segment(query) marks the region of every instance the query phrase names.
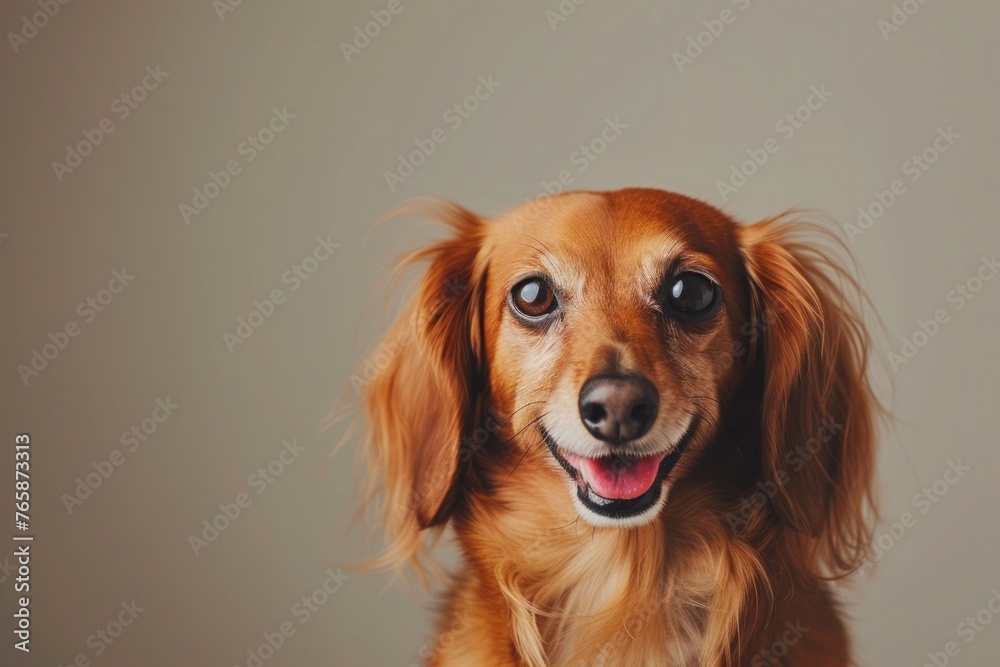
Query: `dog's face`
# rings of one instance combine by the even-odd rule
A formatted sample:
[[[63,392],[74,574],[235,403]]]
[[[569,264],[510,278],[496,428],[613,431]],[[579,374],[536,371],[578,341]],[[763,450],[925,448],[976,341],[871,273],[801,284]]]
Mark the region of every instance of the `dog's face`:
[[[414,301],[382,342],[383,363],[365,395],[370,493],[385,492],[385,524],[399,554],[419,554],[424,530],[447,523],[461,505],[476,496],[483,512],[497,511],[487,497],[523,463],[544,473],[519,483],[554,485],[546,499],[559,498],[595,527],[629,528],[652,521],[667,503],[670,488],[694,473],[726,483],[735,491],[734,502],[760,486],[770,489],[766,512],[798,534],[821,540],[824,556],[840,569],[860,553],[869,529],[864,515],[872,483],[875,401],[865,375],[869,344],[864,325],[843,294],[851,279],[821,245],[800,242],[793,234],[804,226],[771,219],[743,227],[709,205],[672,193],[648,189],[571,193],[532,202],[490,221],[451,203],[415,204],[402,213],[431,215],[450,226],[451,236],[412,255],[411,261],[429,261]],[[835,436],[822,438],[832,423]]]
[[[677,567],[697,576],[677,585],[685,604],[701,598],[709,586],[755,594],[762,563],[750,549],[768,549],[784,573],[807,573],[815,578],[848,573],[868,556],[876,403],[865,373],[870,348],[863,321],[850,302],[851,278],[821,240],[822,230],[782,216],[743,226],[705,203],[651,188],[609,192],[571,192],[532,202],[489,221],[451,202],[416,202],[396,214],[430,216],[446,224],[451,233],[408,258],[427,264],[414,299],[383,340],[378,367],[365,394],[368,500],[381,499],[389,548],[374,564],[394,568],[406,562],[423,574],[428,536],[451,524],[472,569],[508,603],[514,641],[540,665],[547,650],[535,621],[540,608],[557,612],[583,599],[596,610],[631,585],[660,597],[664,568]],[[567,530],[578,516],[594,526],[589,548]],[[736,629],[713,623],[718,645],[729,647]],[[730,596],[733,620],[747,607],[743,593]],[[621,609],[644,607],[624,596]],[[709,663],[733,662],[719,653]],[[553,638],[566,628],[549,625]],[[739,549],[725,546],[737,534]],[[746,560],[727,560],[740,551]]]
[[[604,526],[634,526],[651,520],[664,505],[671,484],[689,470],[719,419],[721,397],[732,385],[739,365],[731,363],[734,340],[745,317],[747,292],[734,223],[709,206],[684,198],[667,199],[652,191],[648,197],[574,193],[529,204],[492,223],[483,247],[490,259],[484,303],[485,342],[493,398],[501,415],[509,415],[519,448],[534,447],[541,439],[564,480],[578,513],[589,523]]]

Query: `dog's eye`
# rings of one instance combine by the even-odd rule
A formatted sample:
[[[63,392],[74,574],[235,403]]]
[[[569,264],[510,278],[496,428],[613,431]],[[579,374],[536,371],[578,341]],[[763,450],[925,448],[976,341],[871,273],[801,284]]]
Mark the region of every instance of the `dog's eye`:
[[[696,316],[706,316],[716,304],[718,300],[719,289],[717,284],[705,276],[694,272],[683,272],[668,280],[665,298],[667,305],[675,311],[685,315]]]
[[[557,305],[555,297],[551,288],[543,278],[533,277],[522,281],[515,286],[511,293],[511,304],[518,314],[530,319],[538,319],[552,312]]]

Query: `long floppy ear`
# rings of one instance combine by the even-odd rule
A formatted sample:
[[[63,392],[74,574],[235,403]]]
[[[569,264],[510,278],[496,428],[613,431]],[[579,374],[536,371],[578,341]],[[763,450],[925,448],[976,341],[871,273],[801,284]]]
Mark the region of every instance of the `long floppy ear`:
[[[450,228],[451,237],[412,254],[401,266],[430,262],[413,301],[388,332],[376,352],[380,368],[371,379],[363,401],[368,424],[364,451],[369,465],[365,504],[382,495],[382,517],[389,549],[377,564],[394,567],[409,562],[423,576],[420,559],[425,529],[445,526],[458,496],[461,438],[475,428],[485,385],[483,360],[481,307],[485,278],[485,264],[480,255],[484,223],[476,215],[452,203],[435,202],[405,206],[393,217],[421,214],[437,219]]]
[[[848,297],[862,295],[856,281],[818,246],[802,244],[793,239],[804,227],[821,234],[822,228],[775,219],[748,226],[741,231],[746,268],[750,281],[754,330],[764,332],[754,342],[752,360],[764,382],[760,408],[761,473],[768,484],[772,504],[782,521],[794,529],[793,541],[804,548],[806,560],[825,567],[828,572],[845,573],[857,568],[866,555],[872,534],[871,517],[874,464],[875,414],[880,409],[867,378],[869,339],[858,310],[863,304],[852,305]]]

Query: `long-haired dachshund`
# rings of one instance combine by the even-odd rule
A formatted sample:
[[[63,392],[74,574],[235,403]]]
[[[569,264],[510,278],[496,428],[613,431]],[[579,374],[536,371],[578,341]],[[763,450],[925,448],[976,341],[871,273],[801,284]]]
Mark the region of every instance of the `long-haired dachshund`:
[[[802,225],[777,219],[744,226],[701,201],[651,188],[607,192],[571,192],[531,202],[490,221],[449,202],[416,206],[449,226],[451,235],[408,258],[429,263],[414,300],[385,337],[384,362],[365,393],[368,504],[379,498],[389,547],[378,563],[428,573],[428,545],[451,525],[465,564],[450,576],[437,636],[427,655],[432,666],[483,666],[847,665],[852,663],[848,633],[828,581],[852,573],[866,558],[871,537],[876,401],[865,373],[869,342],[853,298],[857,283],[821,247],[798,242]]]

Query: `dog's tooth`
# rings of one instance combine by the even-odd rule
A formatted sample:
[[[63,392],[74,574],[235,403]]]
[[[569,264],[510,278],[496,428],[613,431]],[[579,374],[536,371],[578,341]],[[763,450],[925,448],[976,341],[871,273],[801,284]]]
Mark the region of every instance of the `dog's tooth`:
[[[586,467],[582,465],[576,468],[577,474],[577,480],[580,485],[582,490],[588,491],[590,486],[590,480],[587,478]]]
[[[592,491],[588,489],[588,497],[590,501],[596,504],[601,506],[609,504],[614,501],[602,497],[597,495]]]

